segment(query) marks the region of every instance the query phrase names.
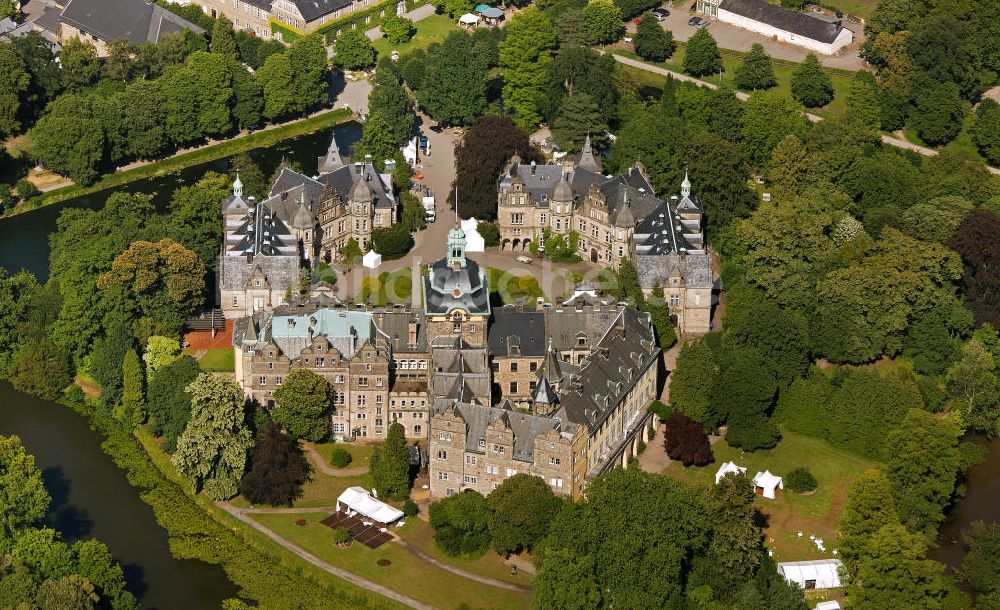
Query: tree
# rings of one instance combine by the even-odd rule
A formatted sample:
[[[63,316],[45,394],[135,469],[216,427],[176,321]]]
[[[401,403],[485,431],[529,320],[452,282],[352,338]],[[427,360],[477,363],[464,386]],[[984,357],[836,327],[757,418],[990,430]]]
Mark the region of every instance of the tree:
[[[413,241],[408,227],[398,222],[390,227],[377,228],[372,231],[372,240],[375,251],[381,255],[384,260],[393,260],[401,258],[407,254],[412,246]]]
[[[550,523],[561,507],[561,502],[542,478],[522,473],[506,479],[487,496],[487,521],[493,548],[500,554],[506,556],[523,551],[532,551],[547,535]]]
[[[175,360],[164,366],[151,375],[148,386],[147,397],[150,424],[153,434],[162,437],[164,450],[172,453],[176,447],[177,439],[185,429],[192,413],[192,395],[186,390],[197,378],[201,372],[196,360],[189,355],[181,355]]]
[[[35,606],[41,610],[93,610],[100,598],[95,592],[93,584],[88,580],[78,575],[74,574],[58,578],[51,578],[43,581],[39,587],[34,600]]]
[[[495,219],[497,210],[497,179],[506,164],[514,155],[518,155],[523,162],[542,161],[542,155],[532,144],[527,134],[517,126],[509,116],[493,114],[480,117],[471,126],[455,149],[456,180],[454,186],[460,196],[459,214],[464,218],[474,217],[486,221]]]
[[[554,23],[560,47],[573,46],[587,46],[589,43],[589,34],[587,28],[587,24],[584,18],[582,9],[575,8],[564,11]]]
[[[65,174],[79,184],[85,186],[93,183],[99,175],[99,166],[104,157],[105,140],[103,129],[95,116],[89,99],[73,94],[64,94],[49,104],[45,112],[29,132],[33,156],[49,170]]]
[[[787,473],[784,480],[790,490],[800,493],[807,493],[815,490],[818,484],[814,475],[806,467],[798,467]]]
[[[271,506],[291,506],[302,494],[302,485],[311,478],[311,467],[297,441],[284,433],[273,423],[269,423],[257,440],[251,453],[250,465],[243,477],[240,488],[240,494],[253,504],[265,504]]]
[[[749,90],[756,90],[769,89],[778,85],[770,57],[765,51],[763,46],[755,42],[736,71],[735,80],[738,88]]]
[[[179,341],[170,337],[158,336],[154,335],[149,338],[142,357],[146,367],[146,378],[151,379],[159,370],[178,359],[181,355]]]
[[[943,196],[924,202],[919,202],[905,210],[900,218],[898,227],[906,234],[921,240],[944,243],[951,239],[958,227],[964,219],[973,209],[974,205],[965,198],[958,196]]]
[[[680,461],[686,466],[694,465],[703,466],[713,461],[713,456],[707,435],[702,424],[689,418],[680,411],[674,411],[666,421],[664,437],[664,447],[670,459]]]
[[[910,34],[905,41],[906,50],[912,58],[915,72],[925,74],[928,79],[941,83],[955,83],[962,98],[973,100],[981,91],[981,65],[980,44],[968,20],[956,18],[954,14],[940,13],[927,16],[915,23]]]
[[[394,14],[390,14],[383,18],[381,25],[383,35],[392,43],[397,44],[408,42],[412,37],[415,31],[412,20]]]
[[[204,137],[199,125],[198,106],[197,100],[200,94],[198,79],[193,68],[186,64],[170,67],[158,81],[166,100],[165,110],[166,116],[166,130],[172,142],[179,146],[193,143]],[[262,75],[258,71],[258,79]]]
[[[429,508],[430,525],[435,529],[434,539],[447,554],[454,556],[480,554],[486,550],[491,542],[487,522],[488,506],[486,498],[474,490],[470,490],[440,500],[431,504]]]
[[[874,533],[859,559],[857,572],[848,589],[848,596],[857,607],[883,608],[887,610],[901,610],[912,608],[940,609],[947,590],[944,574],[945,565],[923,557],[928,547],[923,535],[910,533],[900,524],[888,524]]]
[[[291,66],[295,91],[297,111],[302,112],[317,105],[326,103],[329,96],[328,61],[326,48],[320,35],[315,34],[294,40],[286,52]],[[359,30],[349,30],[358,33],[363,39],[367,46],[359,45],[355,50],[355,58],[359,59],[362,53],[372,53],[371,59],[364,66],[374,63],[374,50],[369,39]]]
[[[863,70],[856,73],[852,79],[850,90],[846,101],[848,118],[855,120],[876,131],[880,130],[880,116],[879,89],[874,75],[869,72]]]
[[[560,567],[548,570],[542,577],[536,579],[534,584],[535,594],[535,608],[567,610],[587,610],[598,607],[601,602],[601,594],[597,580],[593,555],[579,555],[565,548],[556,548],[547,551],[545,556],[551,565]]]
[[[14,387],[20,391],[37,396],[43,399],[53,401],[61,397],[63,391],[72,381],[68,357],[65,350],[46,337],[26,343],[16,355],[8,372],[10,381]]]
[[[988,594],[995,596],[995,592],[1000,589],[1000,583],[997,579],[997,574],[1000,574],[1000,524],[975,521],[962,534],[962,540],[967,552],[961,570],[961,575],[973,590],[981,595],[980,600]]]
[[[958,475],[962,466],[957,442],[961,431],[949,421],[939,419],[934,415],[920,409],[912,409],[897,428],[886,437],[887,474],[901,521],[911,529],[929,534],[936,532],[944,519],[944,511],[951,504]]]
[[[740,147],[709,131],[695,135],[683,143],[679,155],[686,163],[685,169],[678,166],[671,169],[673,176],[670,182],[673,188],[682,181],[682,170],[688,176],[695,192],[703,201],[712,201],[714,205],[706,206],[706,230],[711,235],[718,235],[736,219],[749,216],[756,207],[758,196],[748,185],[752,172],[750,163]]]
[[[203,372],[186,390],[191,394],[192,411],[190,420],[177,442],[177,450],[170,460],[179,473],[191,481],[196,490],[204,489],[213,500],[224,500],[232,497],[236,494],[247,463],[247,454],[253,445],[252,433],[244,424],[244,397],[242,388],[233,380]]]
[[[915,371],[926,375],[941,375],[962,353],[962,340],[971,333],[974,323],[974,318],[971,312],[963,306],[957,303],[951,307],[945,306],[934,309],[914,321],[908,331],[904,353],[912,360]]]
[[[376,53],[373,45],[361,28],[355,29],[344,29],[337,38],[334,47],[334,64],[350,70],[356,70],[368,67],[375,63]]]
[[[706,555],[715,572],[716,587],[723,590],[735,588],[737,584],[747,581],[762,563],[764,555],[763,534],[755,522],[754,489],[745,474],[729,474],[721,479],[718,484],[712,487],[708,495],[707,511],[713,523],[713,534]]]
[[[979,105],[972,131],[973,139],[980,153],[992,166],[1000,165],[1000,104],[990,99],[984,99]]]
[[[714,38],[707,29],[701,28],[688,40],[683,65],[685,72],[696,77],[714,74],[722,72],[723,68],[720,51]]]
[[[580,93],[566,99],[552,125],[552,132],[561,148],[571,153],[577,152],[582,149],[585,140],[589,135],[595,148],[600,149],[602,143],[605,139],[604,134],[609,130],[602,118],[600,110],[594,100],[588,94]]]
[[[641,57],[649,61],[660,62],[672,56],[676,49],[676,43],[671,32],[662,28],[654,15],[650,12],[645,12],[638,23],[634,44],[636,53]]]
[[[170,144],[166,128],[166,98],[158,81],[137,80],[127,86],[123,95],[122,109],[124,114],[122,124],[127,145],[127,155],[133,158],[153,158],[165,152]]]
[[[822,67],[817,56],[813,53],[809,53],[803,62],[793,70],[791,81],[791,90],[793,98],[808,108],[813,108],[824,106],[833,100],[834,94],[831,77]]]
[[[263,88],[255,76],[247,71],[244,65],[237,62],[230,62],[228,66],[233,88],[234,100],[232,110],[232,116],[239,130],[251,128],[260,123],[265,103],[263,96]]]
[[[760,169],[767,167],[773,150],[778,143],[788,135],[802,136],[808,128],[808,121],[802,113],[801,107],[776,92],[763,92],[754,95],[746,102],[742,119],[743,131],[743,146],[748,155]]]
[[[554,29],[548,16],[536,7],[530,7],[517,13],[506,27],[506,33],[499,47],[499,61],[504,73],[503,99],[505,107],[512,111],[517,125],[526,130],[533,130],[542,119],[538,106],[546,80],[546,65],[551,61],[549,50],[555,46],[556,38]]]
[[[44,517],[52,500],[44,485],[41,471],[36,465],[34,456],[28,454],[20,439],[16,436],[0,437],[0,514],[0,532],[5,538],[9,538],[25,528],[33,525]]]
[[[383,59],[380,63],[372,80],[373,87],[369,97],[369,113],[364,126],[359,152],[372,155],[375,160],[394,158],[400,148],[409,141],[413,132],[415,117],[410,100],[406,92],[391,60]]]
[[[81,41],[77,36],[62,44],[62,49],[60,53],[61,79],[63,84],[68,90],[77,92],[93,84],[97,79],[102,70],[95,46],[87,41]]]
[[[715,362],[710,348],[704,340],[695,340],[684,344],[679,355],[671,384],[670,403],[673,409],[702,424],[711,424],[713,419],[710,392],[715,379],[719,372],[719,367]]]
[[[409,454],[403,426],[397,422],[393,422],[389,427],[384,446],[377,449],[372,458],[371,474],[372,482],[376,490],[384,497],[392,496],[401,499],[408,497],[410,484],[409,473]]]
[[[233,25],[225,15],[220,15],[214,21],[211,38],[210,49],[212,53],[219,54],[233,60],[237,59],[238,51]]]
[[[684,122],[679,118],[663,116],[659,108],[636,108],[625,119],[617,134],[618,138],[612,145],[612,157],[606,161],[605,170],[610,172],[624,171],[637,161],[641,161],[647,169],[654,188],[659,192],[669,189],[673,193],[678,185],[675,168],[681,165],[679,157],[681,147],[688,136],[688,131]]]
[[[771,183],[771,191],[773,196],[780,199],[790,199],[798,194],[806,175],[812,164],[807,151],[798,138],[794,135],[789,135],[778,142],[774,149],[768,173],[768,178]]]
[[[969,428],[991,434],[997,432],[998,416],[1000,412],[1000,380],[997,375],[995,357],[979,338],[973,337],[962,348],[957,361],[947,369],[946,382],[952,408],[960,417],[962,422]]]
[[[919,92],[910,115],[910,124],[924,142],[934,146],[950,142],[959,133],[968,106],[962,99],[957,85],[950,83],[937,83],[929,86],[926,90]]]
[[[0,19],[7,18],[15,18],[19,12],[20,4],[16,3],[12,0],[4,0],[0,2]]]
[[[199,261],[207,268],[216,267],[218,260],[218,253],[222,244],[222,235],[218,228],[219,216],[218,205],[221,200],[231,195],[233,181],[226,175],[214,172],[207,172],[195,184],[182,186],[176,189],[171,197],[169,219],[167,229],[169,236],[175,241],[196,254]],[[255,195],[249,188],[260,188],[266,196],[266,188],[263,184],[263,178],[254,175],[254,165],[242,161],[238,154],[231,163],[248,172],[245,179],[241,173],[241,181],[245,181],[245,195]],[[260,186],[255,185],[254,180],[259,180]]]
[[[287,55],[282,52],[268,57],[261,68],[256,73],[256,77],[262,88],[264,100],[263,116],[269,120],[273,120],[287,116],[291,114],[296,105],[292,65]]]
[[[347,450],[339,446],[335,446],[331,452],[331,464],[338,468],[344,468],[351,464],[353,460],[352,454]]]
[[[23,61],[17,54],[12,46],[7,44],[0,44],[0,71],[5,75],[0,84],[0,135],[7,135],[15,133],[20,127],[21,100],[28,90],[31,83],[31,77]]]
[[[621,10],[610,0],[589,0],[583,10],[583,16],[588,35],[588,40],[591,45],[607,44],[615,42],[620,38],[623,18]]]
[[[115,414],[117,418],[128,426],[135,425],[145,420],[144,409],[143,374],[137,353],[133,348],[126,353],[123,363],[123,389],[121,405]]]
[[[328,382],[321,376],[307,369],[296,369],[289,374],[284,383],[274,394],[276,405],[272,412],[273,419],[294,437],[303,438],[316,442],[326,437],[329,432],[329,424],[328,413],[331,405],[332,391]]]
[[[972,211],[959,226],[948,245],[960,255],[964,264],[962,282],[967,301],[976,318],[977,325],[986,322],[996,328],[1000,328],[1000,267],[1000,249],[997,245],[1000,238],[1000,215],[984,210],[978,209]]]
[[[229,170],[228,175],[232,182],[238,177],[243,185],[244,196],[249,196],[261,199],[267,198],[268,188],[263,172],[258,164],[246,153],[239,153],[229,159]],[[179,199],[175,194],[174,199]]]
[[[889,481],[880,469],[870,469],[861,474],[854,482],[849,493],[840,518],[838,537],[838,553],[850,575],[855,574],[858,560],[865,554],[865,550],[876,533],[884,526],[899,523]]]
[[[483,58],[477,54],[471,36],[464,32],[451,32],[440,45],[431,49],[428,54],[422,85],[418,93],[418,102],[433,119],[446,124],[469,124],[482,115],[486,107],[486,93],[488,68]]]

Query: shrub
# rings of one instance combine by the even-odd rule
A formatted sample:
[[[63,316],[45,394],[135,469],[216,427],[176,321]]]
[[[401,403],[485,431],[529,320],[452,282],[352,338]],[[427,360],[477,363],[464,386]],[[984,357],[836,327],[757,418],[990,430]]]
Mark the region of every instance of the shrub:
[[[415,516],[419,513],[419,508],[412,498],[407,498],[403,505],[402,509],[405,516],[410,517]]]
[[[331,456],[330,463],[335,467],[340,468],[344,468],[352,463],[353,458],[350,452],[340,447],[334,447]]]
[[[470,490],[440,500],[430,505],[429,510],[430,523],[435,529],[434,539],[443,551],[452,556],[482,554],[488,547],[491,540],[487,522],[487,499],[477,492]]]
[[[708,438],[703,425],[691,419],[679,411],[674,411],[666,421],[664,440],[664,448],[671,459],[680,461],[686,466],[694,465],[701,466],[708,464],[713,460],[713,456]]]
[[[813,474],[807,469],[803,467],[798,467],[787,474],[784,478],[785,483],[789,489],[798,493],[804,493],[812,491],[817,488],[817,482]]]
[[[352,540],[351,534],[347,528],[343,527],[338,527],[333,530],[333,543],[342,546],[349,545]]]
[[[17,180],[16,189],[21,200],[27,200],[40,194],[41,192],[33,183],[26,179]]]
[[[480,221],[477,225],[477,231],[483,239],[485,247],[494,247],[498,245],[500,235],[496,224],[485,221]]]

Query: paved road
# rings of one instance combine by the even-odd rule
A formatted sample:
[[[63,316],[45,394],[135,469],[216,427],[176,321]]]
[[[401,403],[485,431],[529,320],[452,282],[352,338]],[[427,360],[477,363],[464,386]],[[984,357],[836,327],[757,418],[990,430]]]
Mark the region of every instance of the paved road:
[[[356,585],[384,596],[417,610],[441,610],[433,606],[419,601],[397,592],[389,588],[361,577],[353,573],[328,563],[277,534],[248,516],[254,509],[241,509],[224,502],[216,502],[217,506],[241,521],[249,525],[301,558],[319,568],[333,575],[348,581]],[[312,513],[323,509],[310,509]]]
[[[665,76],[669,76],[682,81],[691,82],[710,89],[717,89],[716,85],[687,75],[671,71],[664,68],[631,58],[613,54],[614,58],[619,62],[623,64]],[[938,151],[909,142],[901,138],[884,133],[881,138],[882,142],[895,147],[911,150],[926,156],[936,156]],[[808,112],[804,115],[813,123],[822,121],[823,117]],[[737,97],[744,101],[749,99],[749,95],[742,92],[736,92]],[[1000,169],[987,166],[990,173],[1000,175]]]

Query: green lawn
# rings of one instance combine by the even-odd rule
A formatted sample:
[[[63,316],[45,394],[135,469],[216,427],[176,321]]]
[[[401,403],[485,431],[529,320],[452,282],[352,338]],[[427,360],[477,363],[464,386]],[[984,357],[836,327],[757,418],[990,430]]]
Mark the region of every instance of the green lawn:
[[[231,348],[213,348],[207,350],[207,352],[198,362],[199,366],[205,371],[214,372],[234,372],[234,350]]]
[[[252,514],[254,519],[291,541],[328,562],[443,610],[456,610],[461,607],[486,608],[501,610],[528,609],[531,604],[531,595],[501,589],[472,581],[424,562],[395,543],[389,543],[373,551],[357,542],[345,549],[335,547],[332,543],[332,530],[320,524],[327,513],[285,514]],[[401,531],[405,538],[407,530],[418,525],[418,518],[411,518]],[[306,525],[300,527],[294,523],[299,519],[306,519]],[[389,565],[379,566],[377,562],[384,559],[390,561]]]
[[[829,8],[833,8],[839,10],[845,14],[860,17],[866,20],[870,18],[878,3],[877,0],[828,0],[823,5]]]
[[[350,453],[352,457],[352,463],[346,468],[351,469],[362,466],[368,466],[374,449],[374,445],[355,443],[306,443],[318,452],[323,458],[326,464],[330,463],[332,452],[335,447],[343,449]]]
[[[842,113],[846,108],[846,100],[850,87],[851,73],[845,71],[826,69],[831,76],[834,89],[834,99],[826,106],[807,110],[811,113],[826,117]],[[743,54],[735,51],[722,50],[723,63],[725,70],[722,76],[717,75],[701,77],[701,80],[718,85],[725,81],[730,83],[735,76],[737,67],[742,63]],[[772,60],[778,84],[775,90],[791,100],[791,76],[797,64],[776,59]],[[674,55],[665,62],[646,62],[671,71],[683,74],[683,61],[686,47],[681,43]],[[661,87],[664,79],[656,74],[656,79],[643,79],[641,84]],[[612,52],[623,56],[641,60],[639,56],[632,52],[612,48]]]
[[[457,22],[446,15],[434,14],[414,23],[416,32],[409,42],[403,43],[393,43],[383,37],[373,42],[375,48],[380,56],[389,56],[393,50],[397,50],[401,56],[415,49],[424,49],[434,42],[441,42],[450,31],[458,29]]]
[[[787,561],[831,557],[829,551],[836,548],[836,531],[840,513],[851,483],[862,472],[879,464],[838,449],[823,440],[783,431],[783,439],[774,449],[754,452],[747,452],[731,447],[723,440],[713,445],[714,463],[704,467],[685,467],[673,461],[665,471],[668,476],[696,484],[714,485],[714,476],[722,462],[731,461],[748,469],[748,476],[752,477],[759,471],[769,470],[779,476],[784,476],[794,468],[801,466],[810,470],[818,481],[817,491],[807,495],[800,495],[787,489],[779,492],[775,501],[758,497],[756,505],[768,518],[767,534],[769,547],[774,550],[776,561]],[[811,533],[823,539],[827,550],[826,554],[821,553],[808,537]],[[805,533],[801,540],[797,535],[798,530]]]
[[[494,551],[490,550],[478,557],[453,557],[443,552],[433,540],[434,530],[428,523],[419,518],[411,519],[412,524],[408,522],[405,528],[404,537],[407,542],[413,546],[441,561],[470,572],[508,582],[525,585],[530,585],[533,576],[521,571],[516,575],[511,575],[509,567],[505,564],[503,558]]]
[[[537,298],[545,296],[534,276],[528,273],[520,274],[513,270],[503,270],[496,268],[487,268],[487,280],[491,291],[490,295],[491,303],[494,307],[516,303],[521,299],[527,304],[533,304]]]
[[[403,304],[412,296],[412,284],[411,271],[408,267],[391,272],[383,272],[378,277],[370,276],[363,278],[361,291],[358,297],[358,303],[367,303],[370,297],[373,305],[382,306],[389,304]]]

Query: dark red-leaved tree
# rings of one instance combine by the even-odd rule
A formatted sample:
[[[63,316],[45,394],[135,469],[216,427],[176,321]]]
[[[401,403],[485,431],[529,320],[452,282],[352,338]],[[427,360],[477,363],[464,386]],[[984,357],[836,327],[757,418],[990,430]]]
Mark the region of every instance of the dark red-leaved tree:
[[[664,447],[669,457],[674,460],[680,461],[686,466],[694,465],[701,466],[708,464],[713,460],[713,456],[707,435],[702,424],[689,418],[679,411],[674,411],[665,422],[665,430]]]
[[[310,479],[311,468],[296,440],[282,432],[277,425],[271,421],[260,435],[251,454],[251,466],[243,476],[240,492],[252,504],[280,505],[290,506],[302,493],[302,485]]]
[[[514,153],[521,157],[523,163],[542,162],[543,156],[536,146],[531,143],[527,134],[515,124],[511,118],[505,115],[490,115],[481,117],[472,125],[455,151],[456,176],[449,204],[453,209],[456,187],[459,195],[459,211],[462,218],[475,217],[480,220],[495,220],[497,211],[497,185],[500,174]]]
[[[973,312],[978,323],[988,322],[995,328],[1000,328],[1000,215],[977,208],[969,214],[958,228],[947,245],[961,255],[964,265],[963,284],[968,305]]]

